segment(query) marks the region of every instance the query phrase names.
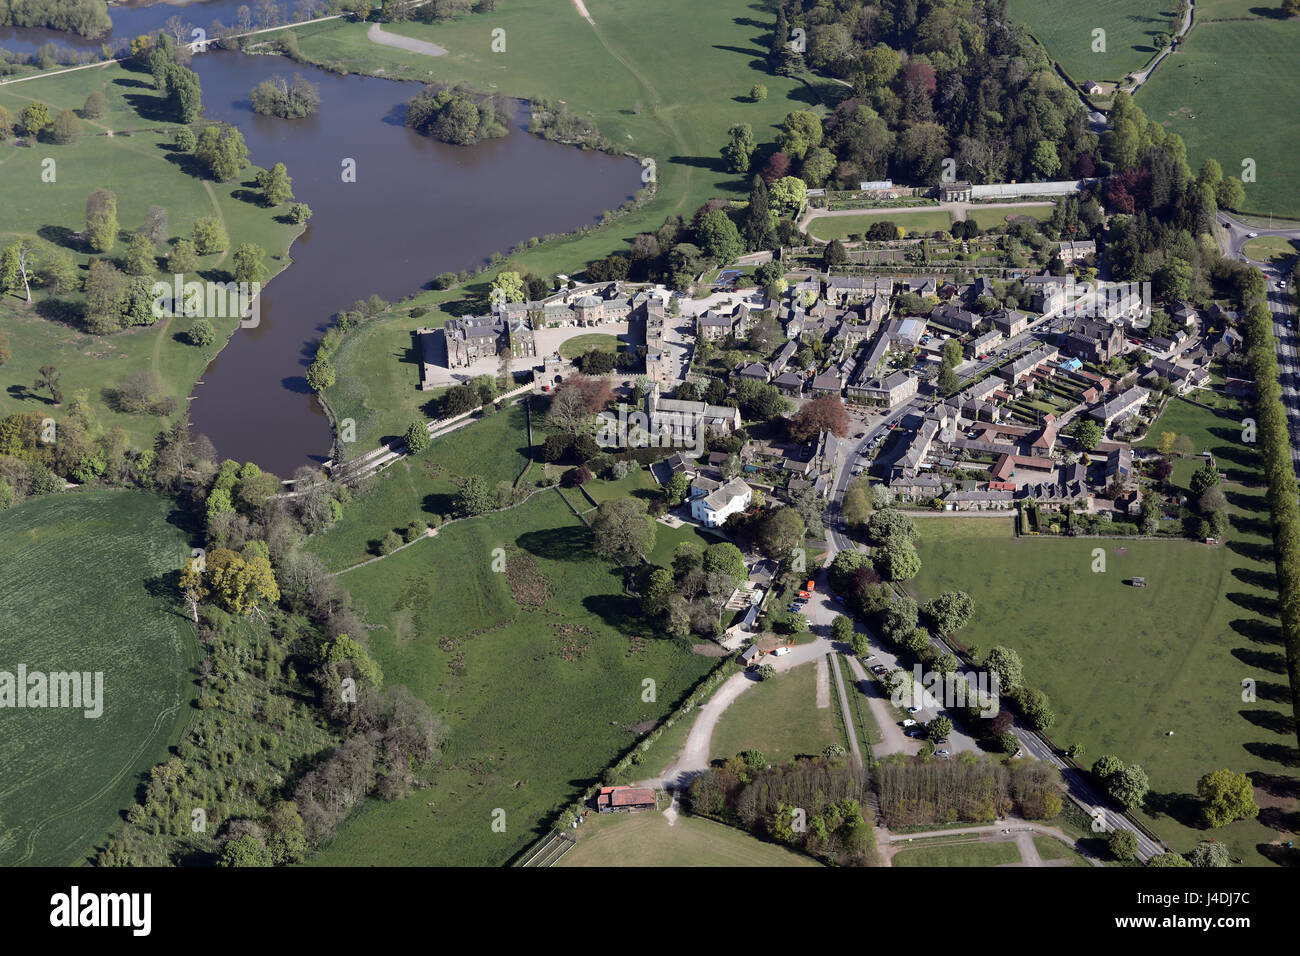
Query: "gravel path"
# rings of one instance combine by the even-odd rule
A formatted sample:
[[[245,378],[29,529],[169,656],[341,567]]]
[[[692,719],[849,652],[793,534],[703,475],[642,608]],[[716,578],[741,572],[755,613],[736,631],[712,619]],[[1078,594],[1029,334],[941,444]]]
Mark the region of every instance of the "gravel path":
[[[385,32],[381,28],[377,22],[371,25],[367,33],[368,40],[381,45],[398,48],[412,52],[432,56],[441,56],[447,54],[447,50],[435,44]]]

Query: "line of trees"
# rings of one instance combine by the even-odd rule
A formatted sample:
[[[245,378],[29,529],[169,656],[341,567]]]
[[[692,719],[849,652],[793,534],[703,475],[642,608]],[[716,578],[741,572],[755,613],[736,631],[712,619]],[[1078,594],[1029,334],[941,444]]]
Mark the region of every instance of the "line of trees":
[[[1300,710],[1300,507],[1297,503],[1298,488],[1287,424],[1287,412],[1282,402],[1271,312],[1264,304],[1256,304],[1248,312],[1245,321],[1248,363],[1256,383],[1256,407],[1258,447],[1267,483],[1267,497],[1273,533],[1275,562],[1279,585],[1279,605],[1293,705],[1293,727],[1300,741],[1300,725],[1295,716]]]

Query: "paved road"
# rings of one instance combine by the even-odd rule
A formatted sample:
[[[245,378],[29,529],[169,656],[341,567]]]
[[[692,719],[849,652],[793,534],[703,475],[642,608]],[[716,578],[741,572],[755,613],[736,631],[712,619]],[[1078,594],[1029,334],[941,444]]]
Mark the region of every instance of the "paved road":
[[[1217,219],[1225,234],[1224,255],[1244,261],[1261,269],[1267,281],[1267,305],[1273,313],[1279,369],[1279,380],[1288,417],[1289,430],[1297,471],[1300,475],[1300,341],[1294,328],[1295,312],[1291,289],[1280,289],[1278,282],[1289,282],[1293,259],[1286,260],[1281,267],[1271,262],[1259,262],[1248,257],[1243,249],[1252,236],[1276,236],[1300,242],[1300,229],[1272,229],[1250,226],[1225,213],[1220,213]]]
[[[1098,820],[1097,827],[1107,832],[1116,828],[1132,830],[1138,840],[1139,854],[1144,860],[1165,851],[1164,847],[1146,835],[1122,815],[1109,809],[1110,803],[1098,793],[1087,776],[1069,766],[1034,732],[1017,719],[1013,729],[1025,752],[1060,769],[1067,794]],[[837,474],[825,516],[830,552],[828,562],[836,552],[857,547],[847,536],[840,509],[844,492],[852,476],[848,465],[876,437],[885,433],[890,424],[909,412],[921,411],[930,400],[920,395],[871,424],[860,439],[840,440]],[[875,635],[868,633],[875,655],[888,667],[894,666],[898,657]],[[954,720],[954,732],[946,749],[954,751],[979,749],[972,738],[958,731]],[[828,605],[839,610],[828,585],[819,586],[818,610]],[[945,711],[934,702],[915,717],[928,720]],[[895,724],[890,713],[891,720],[876,716],[882,732],[898,743],[897,737],[887,729]],[[935,638],[932,643],[940,653],[955,653],[942,640]],[[882,700],[872,705],[873,713],[878,713]]]
[[[1136,94],[1140,87],[1145,84],[1155,70],[1164,59],[1176,52],[1177,46],[1190,30],[1194,19],[1195,0],[1190,0],[1188,9],[1178,32],[1173,38],[1169,46],[1162,50],[1148,68],[1132,74],[1134,78],[1134,84],[1127,89],[1132,94]]]
[[[708,768],[710,760],[712,735],[721,716],[740,694],[760,680],[755,672],[745,671],[728,678],[698,710],[680,755],[664,772],[661,777],[641,782],[641,785],[672,789],[685,788],[695,776]],[[794,667],[810,663],[834,651],[828,635],[818,635],[812,642],[793,647],[789,654],[779,657],[769,657],[763,662],[772,664],[778,673],[784,673]]]

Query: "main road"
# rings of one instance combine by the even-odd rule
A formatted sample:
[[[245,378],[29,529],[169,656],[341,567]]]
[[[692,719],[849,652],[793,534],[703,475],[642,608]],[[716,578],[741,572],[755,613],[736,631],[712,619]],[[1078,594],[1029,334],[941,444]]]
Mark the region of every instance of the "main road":
[[[1290,269],[1293,259],[1287,258],[1281,263],[1254,260],[1246,254],[1245,247],[1251,238],[1272,236],[1287,239],[1300,248],[1300,229],[1268,229],[1249,226],[1224,213],[1219,213],[1218,221],[1225,234],[1224,252],[1228,257],[1241,260],[1260,269],[1266,280],[1266,303],[1272,313],[1279,369],[1279,383],[1288,419],[1289,431],[1297,473],[1300,474],[1300,347],[1295,326],[1294,289],[1290,288]]]
[[[1017,718],[1013,730],[1025,752],[1058,768],[1068,795],[1092,817],[1094,829],[1101,833],[1121,828],[1132,831],[1137,839],[1139,855],[1144,859],[1166,852],[1166,847],[1151,838],[1126,817],[1110,809],[1110,802],[1095,790],[1090,779],[1059,756],[1050,745]],[[876,438],[884,435],[892,425],[909,413],[923,414],[931,399],[918,394],[912,400],[881,417],[852,439],[837,439],[838,468],[825,516],[830,555],[827,560],[840,550],[856,549],[857,545],[847,536],[841,510],[843,496],[852,477],[852,463]],[[878,636],[867,631],[878,660],[887,667],[896,667],[897,658]],[[980,749],[973,739],[960,731],[954,720],[954,730],[949,741],[949,749],[955,752]],[[945,712],[937,701],[928,700],[917,718],[926,721]],[[822,573],[824,602],[829,605],[831,595],[828,575]],[[933,643],[941,653],[953,653],[952,649],[936,637]],[[872,708],[884,730],[883,722],[879,719],[883,701]],[[887,734],[886,749],[895,749],[889,746],[891,735]]]

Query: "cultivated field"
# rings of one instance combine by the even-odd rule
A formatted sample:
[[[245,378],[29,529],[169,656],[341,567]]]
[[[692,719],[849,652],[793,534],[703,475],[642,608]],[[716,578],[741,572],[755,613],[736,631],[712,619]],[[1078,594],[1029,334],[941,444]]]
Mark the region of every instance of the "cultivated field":
[[[1157,33],[1170,32],[1170,21],[1176,11],[1167,0],[1093,0],[1087,4],[1066,0],[1010,0],[1009,11],[1012,19],[1025,24],[1076,83],[1090,81],[1119,81],[1128,73],[1142,68],[1157,51],[1152,40]],[[1097,28],[1105,31],[1105,51],[1094,52],[1094,33]]]
[[[969,591],[976,603],[975,619],[957,638],[984,651],[1001,642],[1018,650],[1024,662],[1026,681],[1049,694],[1058,719],[1049,734],[1060,745],[1083,744],[1085,765],[1104,752],[1144,766],[1153,788],[1144,814],[1149,824],[1178,850],[1186,850],[1205,835],[1196,821],[1195,782],[1205,771],[1225,767],[1254,774],[1264,820],[1279,826],[1294,820],[1294,799],[1287,799],[1296,761],[1283,654],[1276,618],[1276,586],[1261,487],[1254,454],[1240,443],[1240,413],[1217,414],[1177,401],[1152,430],[1190,434],[1198,449],[1205,440],[1230,478],[1223,486],[1233,512],[1228,543],[1214,547],[1182,540],[1049,539],[1013,536],[1013,520],[932,517],[920,521],[922,572],[911,584],[922,600],[953,587]],[[1259,849],[1277,835],[1259,822],[1239,822],[1213,834],[1250,863],[1266,861]],[[1177,464],[1173,480],[1185,484],[1197,462],[1189,458]],[[1243,704],[1241,681],[1257,680],[1258,701]],[[1091,572],[1095,547],[1105,551],[1106,572]],[[1149,586],[1138,590],[1125,582],[1144,575]]]
[[[101,120],[83,119],[81,139],[71,145],[38,144],[31,149],[0,141],[0,248],[18,238],[40,239],[68,250],[84,271],[90,257],[70,235],[84,229],[86,196],[97,188],[109,188],[117,197],[119,226],[125,235],[141,225],[150,205],[167,208],[171,236],[189,237],[195,218],[214,215],[224,221],[232,246],[248,240],[263,247],[272,276],[287,264],[288,245],[302,227],[276,222],[274,211],[236,196],[257,170],[253,167],[229,183],[210,182],[189,173],[190,160],[169,149],[175,125],[157,115],[162,95],[153,91],[151,76],[113,65],[0,87],[0,104],[16,117],[34,99],[49,105],[52,115],[63,109],[80,109],[93,89],[105,92],[110,110]],[[237,326],[236,319],[212,319],[218,339],[205,349],[188,344],[183,334],[195,320],[178,318],[108,336],[85,335],[40,302],[30,310],[20,298],[0,294],[0,318],[11,341],[12,359],[4,365],[5,390],[0,391],[0,416],[18,412],[47,412],[47,402],[24,389],[36,380],[37,368],[51,363],[60,370],[64,392],[71,398],[82,393],[94,406],[103,428],[122,427],[137,447],[148,447],[162,424],[159,418],[114,412],[105,400],[108,391],[143,369],[159,375],[164,393],[175,398],[179,415],[197,379]],[[222,274],[227,253],[199,257],[200,272]],[[45,158],[55,160],[55,182],[41,181]],[[119,259],[125,255],[126,240],[121,237],[110,255]],[[71,293],[58,298],[79,303],[81,293]]]
[[[79,709],[0,710],[0,864],[61,866],[82,864],[120,819],[119,815],[133,800],[142,775],[164,758],[189,721],[195,651],[192,626],[180,613],[169,576],[190,557],[185,534],[169,521],[170,503],[142,492],[98,490],[38,498],[0,514],[0,668],[14,674],[21,663],[31,671],[103,672],[103,714],[89,719]]]
[[[1194,29],[1176,54],[1165,60],[1135,98],[1148,117],[1186,140],[1189,164],[1196,170],[1207,157],[1219,160],[1226,175],[1241,175],[1243,159],[1255,160],[1256,181],[1244,183],[1247,212],[1300,217],[1300,168],[1295,161],[1296,143],[1293,124],[1287,121],[1300,90],[1300,66],[1294,53],[1300,38],[1300,21],[1258,20],[1201,24]]]
[[[662,638],[640,616],[636,599],[624,595],[621,572],[592,553],[590,533],[553,489],[514,509],[449,526],[436,537],[350,573],[342,579],[375,627],[368,640],[390,683],[403,683],[445,717],[453,734],[433,786],[395,803],[370,802],[316,859],[319,864],[498,865],[506,862],[544,833],[552,817],[680,700],[717,660],[697,656]],[[493,571],[493,549],[501,547],[516,564],[511,576]],[[493,811],[505,812],[505,832],[493,830]],[[645,699],[645,679],[653,680],[653,700]]]
[[[557,865],[564,867],[615,867],[624,866],[699,867],[722,866],[755,867],[806,867],[819,865],[815,860],[774,844],[766,843],[744,832],[710,820],[680,814],[671,826],[663,813],[591,815],[575,832],[578,843]]]

